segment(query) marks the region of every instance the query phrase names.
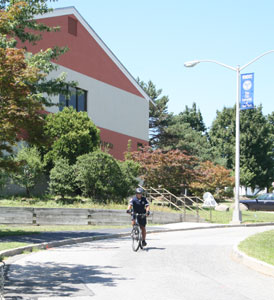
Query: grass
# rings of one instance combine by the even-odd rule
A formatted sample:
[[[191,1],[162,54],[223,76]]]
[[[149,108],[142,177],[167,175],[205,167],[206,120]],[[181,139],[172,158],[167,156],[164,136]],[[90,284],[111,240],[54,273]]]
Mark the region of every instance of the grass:
[[[5,243],[0,243],[0,251],[11,249],[17,248],[20,247],[29,245],[27,243],[19,242],[3,242]]]
[[[269,264],[274,265],[274,230],[269,230],[271,231],[264,231],[266,232],[256,234],[246,239],[239,244],[239,249],[248,255],[265,262]]]
[[[274,222],[274,213],[263,212],[255,211],[242,211],[242,222],[243,224],[262,223]],[[233,211],[231,210],[227,212],[223,212],[212,210],[212,223],[224,224],[228,224],[230,223],[232,219],[232,215]],[[199,215],[202,217],[207,221],[210,222],[210,211],[206,210],[205,212],[200,210]]]
[[[105,203],[97,203],[88,198],[77,197],[73,198],[68,198],[64,200],[58,198],[54,198],[47,196],[48,197],[40,198],[35,197],[31,198],[19,197],[15,197],[0,199],[0,206],[7,207],[28,207],[51,208],[79,208],[102,209],[125,209],[127,205],[126,203],[122,204],[115,203],[111,202]]]

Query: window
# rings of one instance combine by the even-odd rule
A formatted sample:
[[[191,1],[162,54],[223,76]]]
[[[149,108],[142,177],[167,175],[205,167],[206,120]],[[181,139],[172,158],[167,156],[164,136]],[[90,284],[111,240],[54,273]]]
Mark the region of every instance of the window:
[[[137,142],[137,150],[141,150],[144,146],[143,147],[143,143]]]
[[[62,111],[64,107],[72,106],[76,111],[87,111],[87,91],[83,90],[84,89],[76,88],[68,87],[68,88],[70,91],[70,96],[66,97],[67,96],[61,94],[59,97],[59,101],[60,107],[59,105],[59,110]]]

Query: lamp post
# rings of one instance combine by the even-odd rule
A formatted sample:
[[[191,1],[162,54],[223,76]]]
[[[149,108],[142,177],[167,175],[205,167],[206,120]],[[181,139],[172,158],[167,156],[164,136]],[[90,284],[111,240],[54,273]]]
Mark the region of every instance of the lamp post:
[[[213,63],[220,65],[236,72],[237,85],[236,94],[237,92],[236,101],[236,129],[235,152],[235,205],[233,213],[232,222],[230,223],[236,224],[240,224],[242,220],[241,212],[239,205],[239,198],[240,176],[240,106],[239,108],[240,100],[240,72],[248,66],[262,57],[270,53],[274,52],[274,50],[270,50],[260,55],[240,68],[239,64],[236,68],[214,60],[196,60],[183,63],[185,67],[193,67],[200,63],[206,62]]]

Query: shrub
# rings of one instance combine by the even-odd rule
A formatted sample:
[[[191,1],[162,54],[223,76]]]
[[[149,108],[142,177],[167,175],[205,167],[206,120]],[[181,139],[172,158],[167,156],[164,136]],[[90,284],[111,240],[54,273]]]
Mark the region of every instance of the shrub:
[[[8,176],[7,171],[3,170],[0,169],[0,194],[2,189],[3,190],[8,180]]]
[[[99,148],[100,143],[99,130],[89,118],[86,112],[77,112],[71,107],[65,107],[62,111],[55,114],[51,114],[47,115],[45,129],[46,135],[53,141],[45,156],[45,161],[50,165],[60,158],[64,158],[68,160],[71,165],[75,163],[78,156],[91,152]]]
[[[127,161],[119,162],[119,163],[123,176],[123,180],[124,182],[122,187],[121,194],[125,197],[129,196],[133,194],[134,194],[137,184],[138,186],[138,182],[137,178],[139,174],[140,166],[139,164],[131,160],[125,160]]]
[[[39,151],[36,147],[32,147],[22,146],[19,150],[14,160],[18,165],[17,170],[13,173],[10,174],[14,182],[20,186],[25,188],[28,198],[32,190],[43,171],[43,165]]]
[[[76,179],[78,186],[84,195],[87,196],[92,197],[96,200],[104,201],[111,200],[117,202],[124,196],[123,191],[124,177],[118,162],[110,155],[99,150],[92,153],[86,154],[78,157],[75,167]]]
[[[50,174],[50,181],[49,185],[50,191],[52,194],[61,196],[63,198],[66,196],[72,195],[74,192],[75,188],[74,179],[73,166],[70,165],[67,159],[65,159],[61,158],[55,162],[55,166],[51,169]]]

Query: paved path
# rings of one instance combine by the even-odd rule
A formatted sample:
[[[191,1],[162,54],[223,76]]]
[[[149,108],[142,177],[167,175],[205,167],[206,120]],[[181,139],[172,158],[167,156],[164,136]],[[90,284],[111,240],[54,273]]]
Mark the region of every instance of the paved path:
[[[8,280],[6,284],[6,299],[23,299],[50,300],[75,299],[81,300],[92,299],[122,299],[175,300],[179,299],[194,300],[200,299],[207,300],[217,299],[222,300],[272,300],[274,293],[274,279],[259,273],[235,262],[231,257],[231,252],[235,243],[253,233],[273,229],[272,227],[241,227],[200,230],[193,230],[148,234],[148,246],[145,251],[132,252],[129,237],[96,241],[69,246],[65,246],[16,257],[10,266]],[[163,229],[178,229],[176,224],[167,226]],[[183,224],[192,228],[191,224]]]

